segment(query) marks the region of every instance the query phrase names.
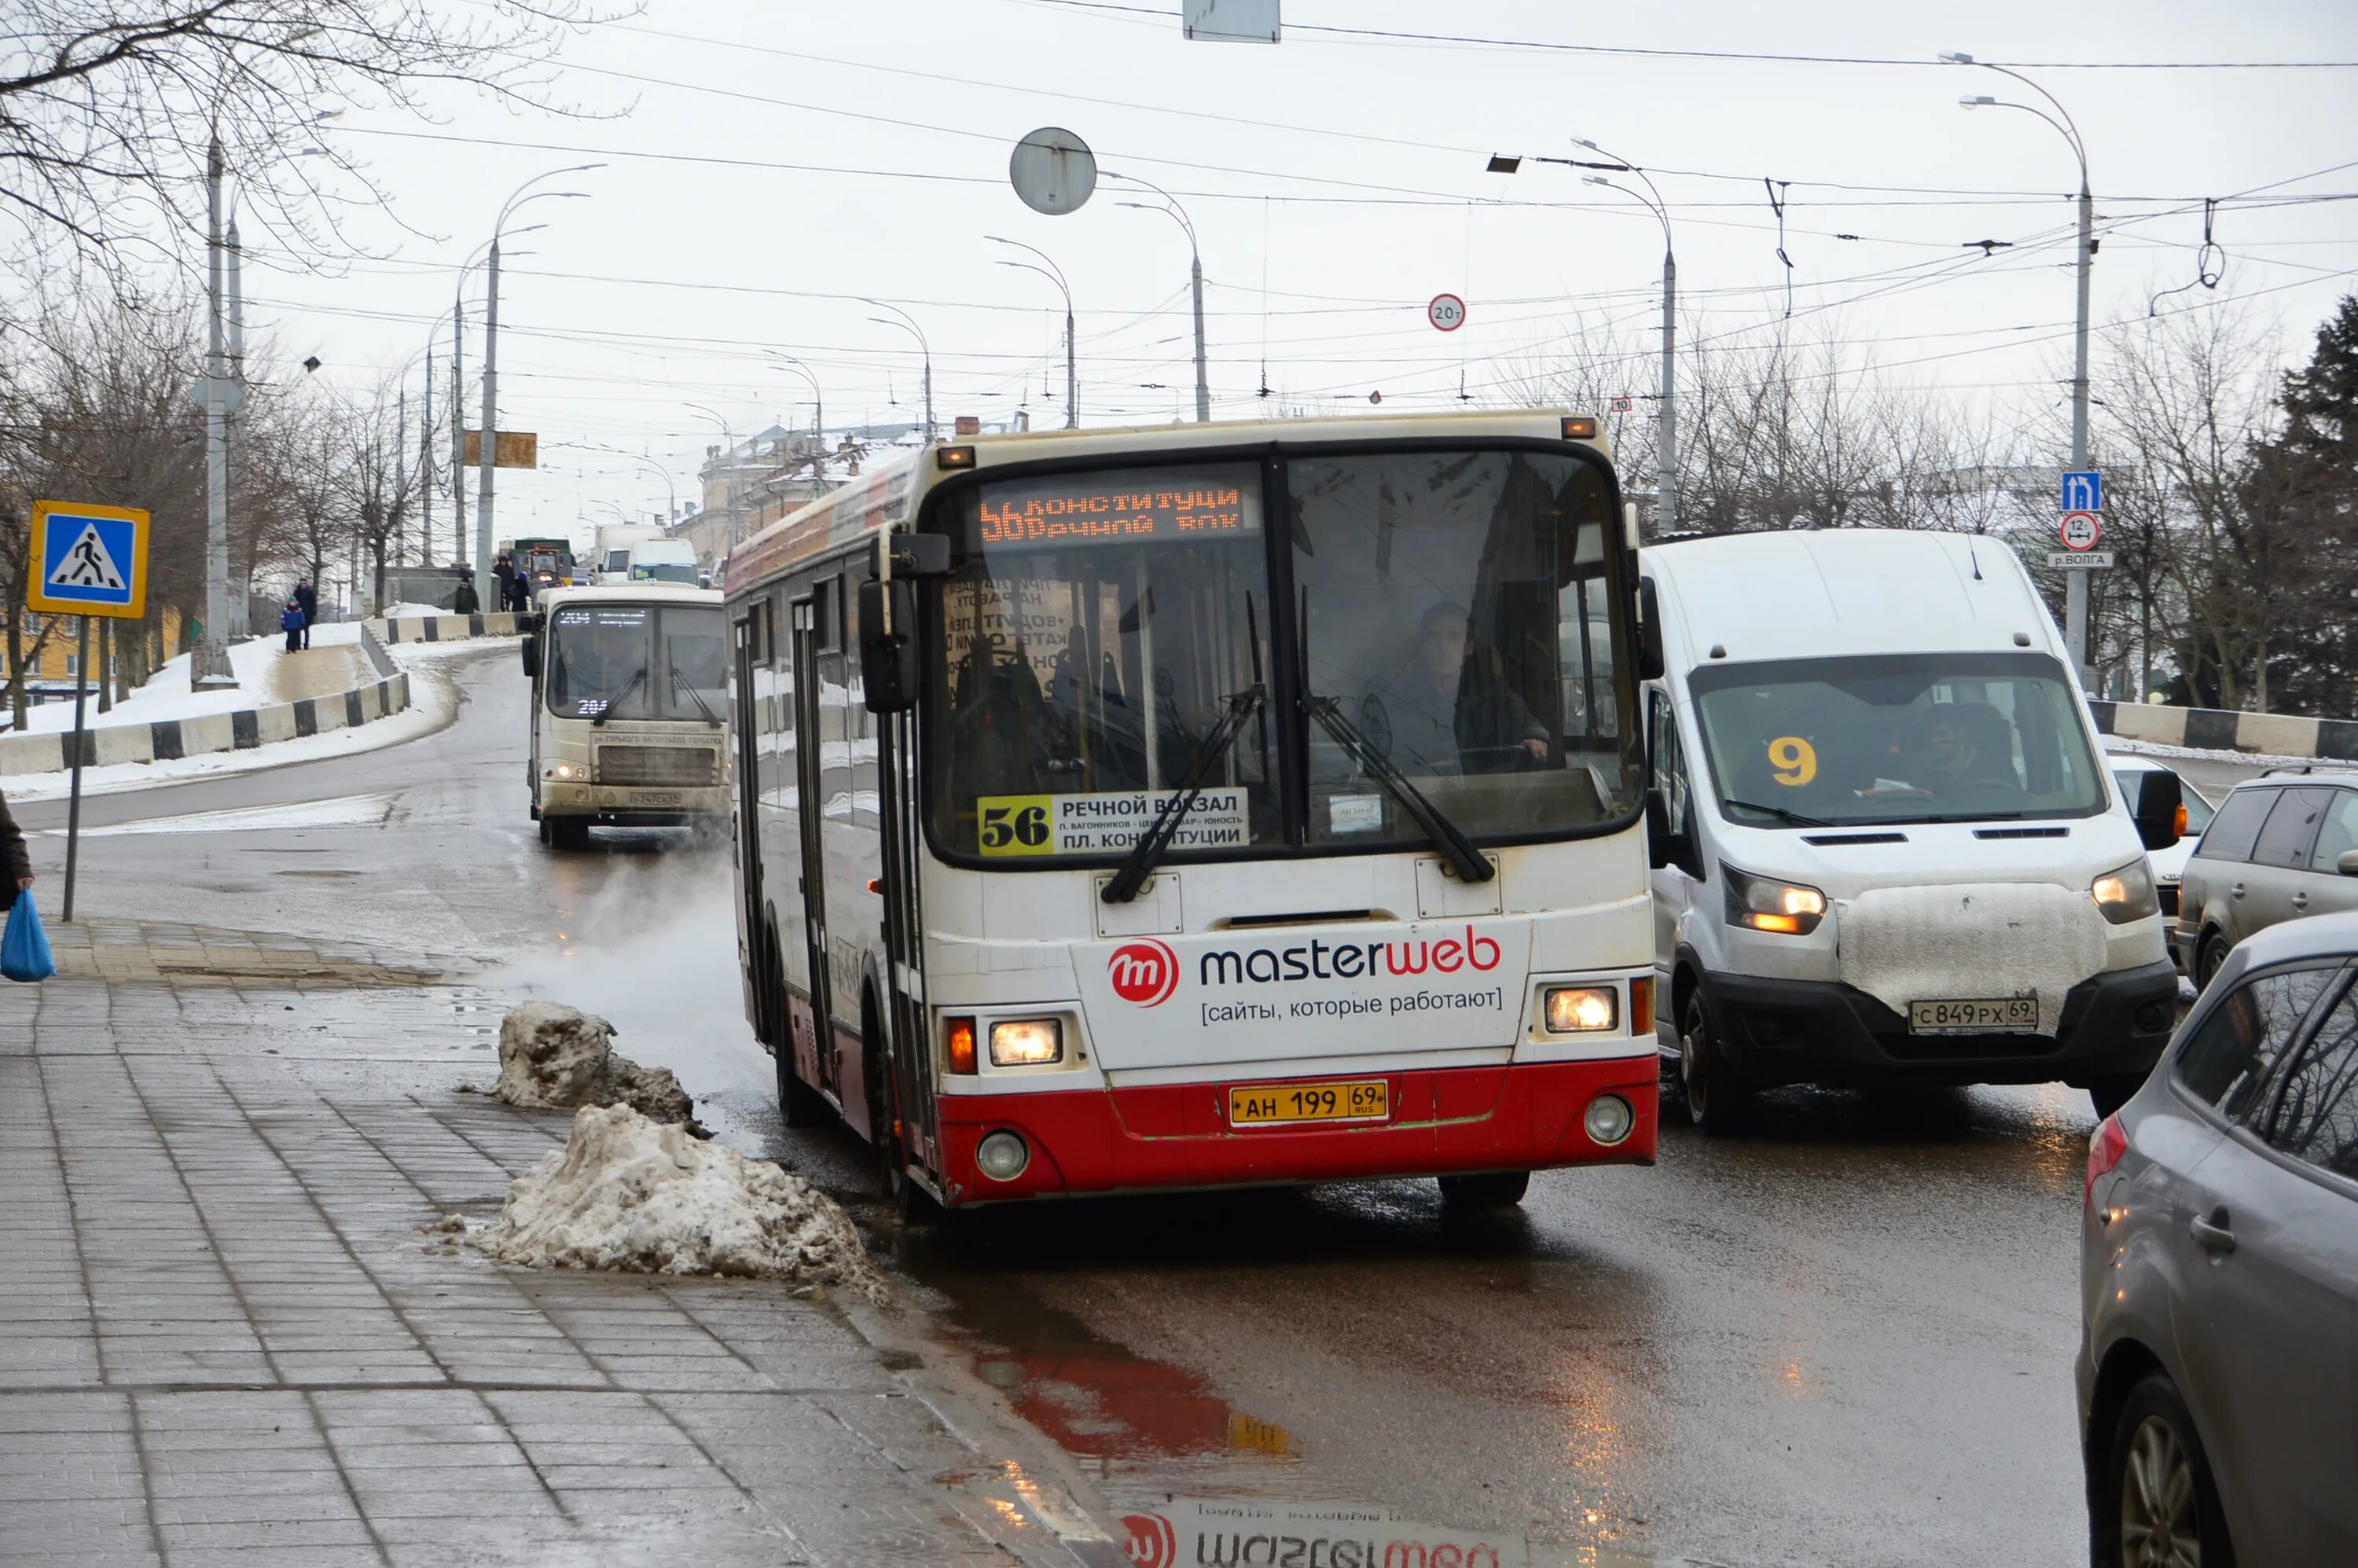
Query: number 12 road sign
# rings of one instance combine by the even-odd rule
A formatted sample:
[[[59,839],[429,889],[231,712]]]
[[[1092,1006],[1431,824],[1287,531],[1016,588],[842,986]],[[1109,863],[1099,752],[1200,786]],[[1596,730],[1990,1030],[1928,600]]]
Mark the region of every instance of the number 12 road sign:
[[[43,613],[137,619],[145,614],[149,515],[145,510],[38,500],[32,508],[30,561],[38,568],[27,596],[27,608]]]

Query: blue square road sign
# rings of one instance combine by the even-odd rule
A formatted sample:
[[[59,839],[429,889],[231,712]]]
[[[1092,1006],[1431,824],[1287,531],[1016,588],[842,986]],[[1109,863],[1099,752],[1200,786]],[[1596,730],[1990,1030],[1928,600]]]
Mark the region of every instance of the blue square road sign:
[[[42,612],[136,619],[144,614],[149,518],[146,511],[91,504],[39,501],[33,507],[31,559],[38,568],[27,592],[27,608]]]
[[[2103,486],[2100,470],[2064,470],[2061,475],[2060,511],[2068,514],[2077,512],[2101,512],[2103,508]]]

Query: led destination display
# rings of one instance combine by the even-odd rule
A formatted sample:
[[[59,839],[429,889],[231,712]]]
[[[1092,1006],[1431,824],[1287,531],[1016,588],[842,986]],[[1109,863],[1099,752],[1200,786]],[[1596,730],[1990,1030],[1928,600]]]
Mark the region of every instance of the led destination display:
[[[1132,470],[1048,477],[986,487],[978,499],[979,538],[984,546],[1137,542],[1258,535],[1260,524],[1258,489],[1250,468],[1226,470]]]

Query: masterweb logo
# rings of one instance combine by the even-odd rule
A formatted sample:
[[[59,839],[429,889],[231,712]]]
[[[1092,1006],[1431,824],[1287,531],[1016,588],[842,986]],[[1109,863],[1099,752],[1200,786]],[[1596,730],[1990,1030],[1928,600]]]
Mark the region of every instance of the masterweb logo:
[[[1159,940],[1145,938],[1130,942],[1116,949],[1109,957],[1109,980],[1113,990],[1121,999],[1143,1007],[1158,1006],[1171,998],[1179,981],[1179,967],[1174,950]]]
[[[1128,1532],[1127,1557],[1133,1568],[1177,1568],[1176,1533],[1171,1522],[1157,1513],[1125,1516],[1121,1521]]]

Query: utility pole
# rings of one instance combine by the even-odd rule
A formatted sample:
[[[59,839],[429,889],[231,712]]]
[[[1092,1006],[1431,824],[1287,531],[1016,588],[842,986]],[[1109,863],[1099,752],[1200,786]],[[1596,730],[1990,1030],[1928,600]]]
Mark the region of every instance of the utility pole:
[[[210,141],[208,155],[208,344],[205,373],[194,390],[205,411],[207,454],[206,597],[203,632],[192,649],[192,687],[201,689],[234,687],[235,678],[228,654],[228,633],[232,616],[229,588],[227,426],[230,411],[243,394],[229,376],[224,331],[224,237],[222,221],[222,183],[226,173],[223,151],[216,135]]]
[[[463,427],[464,424],[462,362],[463,357],[463,272],[462,268],[460,289],[460,297],[454,302],[451,366],[451,485],[453,540],[452,561],[464,559],[463,515],[464,493]]]
[[[1667,203],[1647,172],[1628,159],[1606,151],[1589,139],[1574,138],[1575,145],[1595,153],[1634,176],[1646,186],[1644,194],[1599,175],[1585,176],[1585,182],[1618,190],[1645,203],[1654,213],[1662,230],[1665,245],[1662,270],[1661,362],[1658,431],[1656,528],[1658,536],[1676,530],[1680,500],[1675,357],[1676,262]]]
[[[496,352],[501,248],[496,230],[488,252],[481,425],[479,438],[479,479],[474,571],[479,593],[482,584],[492,581],[490,570],[492,549],[494,491],[493,470],[496,452]]]
[[[1210,416],[1203,289],[1203,276],[1197,235],[1191,220],[1176,199],[1154,184],[1139,178],[1107,170],[1105,177],[1145,187],[1162,199],[1163,206],[1140,202],[1120,202],[1120,206],[1137,210],[1163,211],[1180,224],[1190,244],[1196,416],[1197,422],[1209,422]]]
[[[2077,201],[2076,308],[2073,375],[2071,384],[2071,470],[2087,470],[2090,402],[2089,353],[2092,265],[2096,246],[2093,232],[2093,196],[2084,142],[2068,113],[2050,92],[2017,70],[1975,59],[1970,53],[1946,52],[1938,57],[1942,61],[1993,70],[2022,83],[2046,101],[2053,114],[2034,105],[1999,100],[1988,95],[1967,95],[1959,99],[1961,108],[2003,107],[2034,114],[2064,137],[2073,151],[2081,175]],[[2090,593],[2087,570],[2074,570],[2065,573],[2066,602],[2065,634],[2075,671],[2084,688],[2093,688],[2089,627]]]

